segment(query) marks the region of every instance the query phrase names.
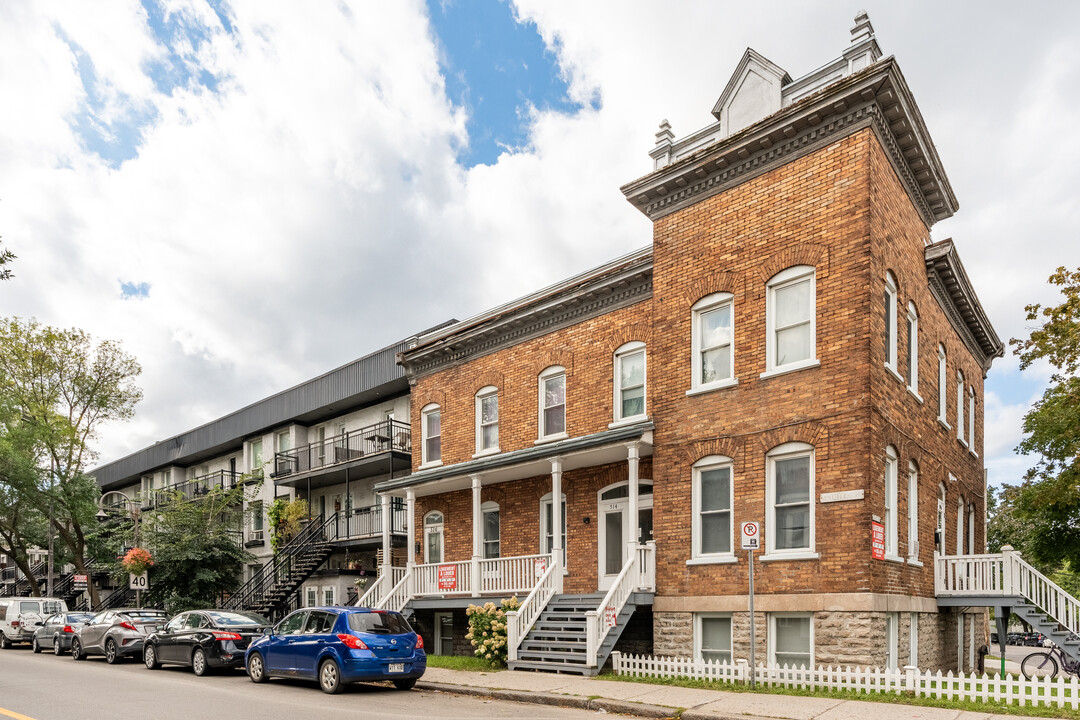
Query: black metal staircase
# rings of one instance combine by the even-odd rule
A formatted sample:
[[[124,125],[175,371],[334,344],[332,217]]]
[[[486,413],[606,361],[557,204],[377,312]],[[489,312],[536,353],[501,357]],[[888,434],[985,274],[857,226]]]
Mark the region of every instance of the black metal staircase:
[[[123,607],[131,607],[134,603],[135,595],[135,591],[124,586],[113,591],[92,608],[93,613]]]
[[[261,568],[223,604],[224,609],[244,610],[258,613],[274,620],[285,614],[292,598],[298,591],[300,587],[332,554],[333,548],[329,540],[336,536],[337,518],[337,512],[325,520],[321,515],[313,519],[274,555],[273,559]]]
[[[596,675],[605,664],[636,608],[633,595],[616,618],[616,625],[608,633],[598,650],[595,664],[589,664],[587,644],[587,626],[586,613],[597,609],[604,597],[603,593],[591,594],[566,594],[553,596],[519,646],[516,660],[508,663],[511,670],[532,670],[583,675]]]

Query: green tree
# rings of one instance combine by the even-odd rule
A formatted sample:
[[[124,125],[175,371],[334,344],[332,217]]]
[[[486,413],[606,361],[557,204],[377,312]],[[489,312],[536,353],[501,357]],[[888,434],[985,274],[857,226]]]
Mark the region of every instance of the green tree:
[[[13,274],[9,266],[17,257],[9,250],[0,246],[0,280],[6,280],[12,278]]]
[[[233,489],[211,488],[206,494],[190,500],[181,493],[160,493],[158,504],[153,511],[142,515],[141,544],[151,551],[154,563],[149,572],[150,589],[148,593],[148,601],[173,613],[200,607],[212,607],[218,604],[219,597],[236,589],[245,565],[255,558],[243,548],[242,531],[244,524],[243,502],[246,489],[253,486],[239,485]]]
[[[85,560],[97,529],[95,520],[100,489],[86,474],[87,466],[98,457],[90,445],[103,423],[129,419],[143,394],[133,381],[142,372],[138,362],[114,341],[95,342],[87,332],[77,329],[56,329],[31,320],[11,318],[0,321],[0,405],[8,410],[1,418],[0,434],[28,433],[28,445],[39,479],[35,486],[20,486],[21,499],[52,518],[52,527],[80,573],[86,573]],[[96,592],[91,584],[92,602],[97,602]]]
[[[1022,371],[1037,362],[1046,361],[1055,369],[1050,385],[1041,398],[1027,414],[1023,422],[1024,438],[1016,450],[1037,459],[1012,501],[1013,512],[1026,529],[1024,548],[1036,565],[1061,569],[1080,567],[1080,378],[1076,375],[1080,366],[1080,269],[1071,272],[1060,266],[1049,278],[1050,283],[1060,288],[1065,301],[1050,308],[1035,303],[1026,307],[1028,322],[1042,322],[1026,340],[1012,339],[1010,343],[1019,357]]]

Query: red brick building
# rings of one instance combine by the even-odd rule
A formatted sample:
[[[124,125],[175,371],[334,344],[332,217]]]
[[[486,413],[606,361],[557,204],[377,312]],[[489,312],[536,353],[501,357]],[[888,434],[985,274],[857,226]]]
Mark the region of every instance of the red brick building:
[[[654,221],[653,245],[463,322],[420,336],[399,357],[412,385],[413,473],[377,484],[376,491],[404,498],[411,509],[412,560],[371,591],[370,600],[412,609],[419,625],[445,647],[464,651],[464,606],[480,595],[530,597],[511,623],[512,665],[593,671],[616,645],[637,651],[730,660],[749,657],[748,553],[740,547],[740,525],[751,521],[760,527],[760,550],[754,554],[756,657],[765,662],[966,668],[987,639],[983,612],[940,606],[935,597],[935,556],[984,552],[983,377],[1003,348],[974,294],[952,241],[929,242],[931,225],[957,211],[957,203],[920,112],[894,58],[882,58],[866,15],[859,16],[843,56],[798,80],[749,49],[713,109],[716,122],[678,141],[665,121],[657,135],[653,172],[622,187],[629,202]]]

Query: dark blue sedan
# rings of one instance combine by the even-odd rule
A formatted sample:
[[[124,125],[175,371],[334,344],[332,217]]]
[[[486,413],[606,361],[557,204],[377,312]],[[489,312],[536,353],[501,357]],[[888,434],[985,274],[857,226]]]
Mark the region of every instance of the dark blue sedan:
[[[411,689],[426,670],[426,656],[421,639],[400,613],[353,607],[318,607],[298,610],[285,617],[273,630],[250,644],[245,655],[246,670],[252,682],[261,683],[272,677],[297,677],[317,680],[323,692],[337,693],[345,684],[360,681],[391,680],[399,690]]]

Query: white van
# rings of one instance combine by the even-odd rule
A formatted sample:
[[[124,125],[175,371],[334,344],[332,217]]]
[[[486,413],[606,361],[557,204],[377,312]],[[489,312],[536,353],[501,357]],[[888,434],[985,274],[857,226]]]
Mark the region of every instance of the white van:
[[[30,643],[37,627],[41,625],[48,616],[56,613],[67,612],[68,608],[64,600],[55,598],[29,597],[14,597],[12,598],[0,598],[0,649],[8,649],[15,643]]]

